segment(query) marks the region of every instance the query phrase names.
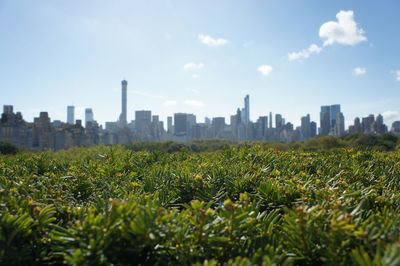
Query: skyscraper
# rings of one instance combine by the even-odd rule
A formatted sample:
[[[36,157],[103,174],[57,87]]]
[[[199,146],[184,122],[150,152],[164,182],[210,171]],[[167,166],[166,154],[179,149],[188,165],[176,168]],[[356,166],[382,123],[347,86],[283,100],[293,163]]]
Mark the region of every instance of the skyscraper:
[[[214,131],[214,137],[219,138],[223,131],[224,131],[225,125],[225,118],[223,117],[214,117],[212,120],[212,124]]]
[[[186,136],[188,133],[188,114],[184,113],[175,113],[174,116],[174,135],[181,136]]]
[[[336,127],[336,119],[338,115],[341,111],[341,108],[339,104],[335,104],[330,106],[330,132],[334,132]]]
[[[74,106],[67,106],[67,123],[73,125],[75,123],[74,112],[75,109]]]
[[[387,127],[383,122],[383,116],[381,114],[377,114],[379,115],[376,117],[375,124],[375,132],[378,134],[383,134],[387,132]]]
[[[310,138],[312,138],[316,137],[317,133],[317,123],[313,121],[310,124]]]
[[[89,123],[94,121],[94,118],[92,108],[86,108],[85,111],[85,125],[87,125],[88,121]]]
[[[336,117],[335,121],[334,134],[336,136],[340,136],[344,135],[345,131],[345,124],[344,117],[343,113],[339,112]]]
[[[323,135],[328,135],[330,132],[331,125],[330,112],[330,106],[321,106],[320,119],[320,127],[321,131],[320,134]]]
[[[3,108],[3,113],[6,114],[12,114],[13,112],[13,106],[11,105],[4,105]]]
[[[301,129],[302,137],[304,140],[310,138],[311,136],[311,125],[310,116],[309,114],[305,115],[307,116],[301,117]]]
[[[281,128],[284,124],[283,119],[281,114],[276,114],[275,117],[275,127],[277,128]]]
[[[369,134],[373,134],[375,130],[374,128],[375,122],[375,116],[372,114],[371,114],[367,117],[363,117],[362,120],[362,124],[361,122],[363,133]]]
[[[120,124],[120,125],[125,126],[127,123],[127,86],[128,82],[126,80],[122,80],[121,82],[122,88],[122,102],[121,106],[122,108],[119,120]]]
[[[169,134],[173,134],[173,123],[172,116],[168,116],[167,119],[167,131]]]
[[[247,125],[250,121],[250,110],[249,95],[246,95],[244,99],[244,119],[243,123]]]
[[[151,111],[143,110],[138,110],[136,111],[135,112],[135,126],[137,131],[143,133],[150,133],[151,122],[152,114],[151,116]]]
[[[270,112],[269,115],[269,128],[272,128],[272,112]]]

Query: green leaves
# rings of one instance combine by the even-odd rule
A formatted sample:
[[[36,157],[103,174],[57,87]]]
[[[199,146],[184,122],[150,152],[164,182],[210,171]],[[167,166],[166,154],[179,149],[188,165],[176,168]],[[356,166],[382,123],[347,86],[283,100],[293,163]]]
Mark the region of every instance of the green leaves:
[[[313,264],[342,265],[399,265],[400,213],[400,153],[342,150],[315,153],[274,151],[256,145],[246,144],[239,148],[232,147],[217,151],[192,153],[183,150],[170,153],[157,150],[132,152],[118,146],[107,147],[77,148],[68,151],[0,156],[0,264],[128,265],[132,264],[151,265],[302,265]]]

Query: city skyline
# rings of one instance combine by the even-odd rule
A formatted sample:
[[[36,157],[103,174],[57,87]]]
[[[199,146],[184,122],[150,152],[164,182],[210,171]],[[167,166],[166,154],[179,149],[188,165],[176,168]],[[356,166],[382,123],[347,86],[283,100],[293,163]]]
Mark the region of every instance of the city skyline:
[[[151,118],[152,109],[146,110],[134,110],[134,119],[127,120],[128,108],[128,99],[127,95],[128,83],[125,79],[121,81],[121,112],[118,118],[114,121],[105,121],[101,123],[94,118],[94,113],[93,108],[85,107],[83,117],[77,117],[75,111],[76,109],[74,105],[70,105],[66,106],[65,119],[52,119],[52,121],[59,121],[67,124],[74,125],[77,120],[85,122],[82,124],[86,126],[86,122],[96,122],[100,126],[106,127],[107,123],[117,123],[119,127],[126,127],[130,123],[135,122],[138,116],[142,112],[151,112],[147,115]],[[333,104],[331,105],[321,105],[320,108],[319,117],[313,119],[319,122],[315,122],[311,121],[310,111],[304,115],[309,119],[309,122],[316,123],[316,130],[317,134],[328,135],[335,130],[335,124],[336,115],[339,114],[343,115],[340,104]],[[243,108],[237,107],[237,112],[241,111],[242,122],[246,125],[251,122],[253,123],[262,117],[267,117],[267,124],[269,128],[274,127],[280,127],[289,122],[295,127],[302,127],[304,117],[300,115],[299,118],[300,123],[297,124],[282,117],[282,114],[271,111],[260,116],[254,120],[250,118],[250,94],[245,94]],[[360,119],[361,116],[356,116],[353,121],[347,120],[343,120],[343,132],[348,130],[353,124],[356,119]],[[207,116],[200,120],[195,114],[193,114],[198,123],[207,123],[207,119],[220,118],[220,116]],[[175,114],[186,114],[186,112],[179,112],[172,114],[167,114],[165,120],[159,119],[160,121],[165,122],[164,125],[168,128],[168,119]],[[382,117],[382,122],[390,125],[394,122],[399,121],[394,118],[385,120],[381,113],[377,114]],[[323,112],[329,112],[328,118],[327,125],[323,125]],[[23,115],[22,110],[17,110],[13,104],[5,104],[2,106],[11,106]],[[232,117],[232,114],[227,117],[222,116],[227,121]],[[42,109],[38,114],[45,112],[50,113],[47,111]],[[24,120],[28,122],[35,120],[33,119],[30,121],[23,116]],[[276,119],[271,119],[273,114]],[[371,113],[370,113],[367,115],[376,115]],[[49,114],[50,120],[51,118],[51,114]]]
[[[270,128],[283,129],[289,126],[288,130],[292,132],[295,127],[305,139],[316,137],[318,135],[327,135],[342,136],[346,134],[361,132],[375,134],[382,134],[388,132],[388,128],[381,113],[378,114],[375,122],[375,114],[370,114],[365,117],[361,117],[363,126],[361,126],[360,117],[354,117],[353,124],[350,122],[346,123],[340,104],[324,105],[320,106],[319,123],[311,120],[310,112],[300,118],[300,125],[298,126],[285,118],[280,113],[275,113],[275,119],[273,120],[273,112],[269,112],[268,116],[259,116],[257,120],[250,119],[250,95],[246,94],[244,98],[243,108],[237,107],[236,114],[230,116],[230,123],[226,123],[226,117],[220,117],[216,116],[204,117],[204,122],[200,122],[197,118],[195,114],[182,112],[173,113],[173,121],[171,115],[168,115],[165,121],[159,119],[159,115],[152,114],[152,110],[135,110],[135,119],[128,122],[127,118],[128,100],[127,92],[128,90],[128,81],[124,78],[121,82],[121,112],[117,121],[106,121],[104,125],[95,120],[92,108],[85,108],[84,119],[75,119],[75,106],[71,105],[67,105],[66,120],[51,119],[47,111],[41,111],[38,117],[34,117],[34,122],[45,113],[45,117],[56,126],[60,126],[61,124],[78,125],[85,128],[89,125],[89,129],[94,126],[99,129],[109,132],[120,131],[125,128],[143,133],[151,130],[147,124],[155,122],[158,125],[156,131],[161,131],[175,135],[185,128],[185,137],[193,125],[200,124],[211,125],[211,120],[213,125],[215,121],[220,124],[221,130],[228,126],[232,129],[242,123],[245,128],[252,127],[259,124],[262,125],[264,137],[264,129]],[[4,109],[4,114],[13,113],[14,105],[3,105]],[[178,125],[181,128],[176,132],[176,120],[183,120],[187,121],[184,126]],[[390,121],[393,129],[397,132],[397,126],[400,122],[399,120]],[[30,123],[23,116],[22,111],[17,111],[18,119]],[[214,138],[219,136],[211,136]]]
[[[109,144],[123,144],[141,141],[166,141],[170,140],[184,142],[196,139],[228,139],[234,141],[262,141],[285,142],[303,141],[320,136],[332,136],[341,137],[347,134],[361,133],[381,135],[389,132],[389,128],[384,122],[383,116],[371,114],[365,117],[357,117],[347,131],[345,125],[345,118],[340,104],[320,106],[320,127],[317,126],[317,122],[311,120],[310,114],[301,117],[301,126],[295,126],[281,114],[276,113],[273,124],[273,115],[271,111],[268,116],[259,116],[255,122],[249,119],[251,111],[250,94],[245,95],[242,108],[238,106],[235,113],[230,115],[228,123],[225,117],[215,117],[205,118],[203,123],[198,121],[195,114],[179,112],[167,117],[167,131],[165,125],[158,115],[149,110],[135,110],[135,120],[127,123],[127,88],[128,84],[127,80],[121,80],[121,114],[117,120],[105,122],[104,127],[95,120],[92,108],[85,108],[85,122],[80,119],[75,120],[75,106],[69,105],[66,110],[67,121],[52,120],[48,112],[43,111],[31,122],[25,120],[21,112],[15,111],[13,105],[3,105],[3,112],[0,121],[0,141],[8,142],[24,148],[41,150],[48,149],[60,150],[78,146],[89,146]],[[400,120],[392,123],[390,133],[400,136]]]
[[[129,79],[127,121],[134,120],[134,110],[150,110],[160,115],[160,120],[167,121],[167,116],[179,112],[193,113],[202,120],[206,116],[224,117],[228,120],[235,106],[241,106],[243,94],[252,96],[250,119],[254,121],[270,112],[282,114],[297,127],[301,124],[300,117],[308,113],[318,122],[319,106],[341,103],[347,126],[357,117],[381,113],[388,124],[400,118],[398,104],[400,97],[400,56],[397,52],[400,42],[396,25],[400,25],[400,3],[393,0],[383,3],[359,1],[338,1],[327,3],[315,1],[268,1],[262,2],[216,1],[150,1],[142,2],[122,1],[115,3],[104,1],[34,1],[4,1],[0,2],[0,23],[3,37],[0,48],[7,52],[0,61],[2,104],[11,104],[23,113],[26,120],[31,121],[41,111],[48,111],[53,120],[65,120],[65,106],[75,105],[75,117],[84,120],[86,108],[92,108],[96,120],[103,124],[107,121],[113,121],[121,115],[119,80],[123,78]],[[343,32],[340,36],[334,32]]]

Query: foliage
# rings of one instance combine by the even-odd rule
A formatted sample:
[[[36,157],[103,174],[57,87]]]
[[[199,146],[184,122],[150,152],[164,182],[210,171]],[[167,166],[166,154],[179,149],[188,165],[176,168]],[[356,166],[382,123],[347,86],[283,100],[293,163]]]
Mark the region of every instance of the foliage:
[[[211,139],[193,140],[189,142],[175,142],[171,141],[157,142],[135,142],[125,145],[126,148],[133,151],[157,151],[167,153],[172,153],[184,151],[187,152],[208,152],[220,150],[225,150],[231,147],[246,147],[255,145],[259,145],[265,148],[265,149],[270,148],[282,151],[288,151],[292,150],[312,152],[313,151],[320,151],[344,148],[354,148],[366,150],[389,151],[393,151],[400,146],[400,138],[390,134],[377,135],[356,133],[343,136],[344,137],[325,136],[321,136],[303,141],[290,143],[263,141],[251,141],[237,142],[220,139]]]
[[[8,142],[4,142],[0,141],[0,154],[4,154],[8,155],[11,154],[15,154],[19,151],[18,147]]]
[[[133,142],[126,145],[127,149],[135,151],[158,151],[162,152],[171,153],[182,151],[200,152],[211,151],[226,149],[231,145],[235,145],[235,142],[227,140],[217,139],[205,139],[203,140],[193,140],[190,142],[185,143],[181,142],[166,141],[162,142]]]
[[[192,152],[186,149],[169,153],[162,148],[151,151],[134,151],[121,146],[104,146],[89,148],[76,148],[61,152],[23,153],[11,156],[0,156],[0,265],[45,265],[49,264],[84,265],[319,265],[400,265],[400,152],[384,152],[346,148],[312,152],[294,151],[284,152],[253,143],[243,143],[236,146],[228,146],[214,151]]]

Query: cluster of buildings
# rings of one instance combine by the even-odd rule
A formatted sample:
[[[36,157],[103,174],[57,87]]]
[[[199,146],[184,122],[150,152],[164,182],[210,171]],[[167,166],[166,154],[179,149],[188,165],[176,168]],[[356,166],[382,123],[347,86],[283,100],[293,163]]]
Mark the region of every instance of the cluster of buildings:
[[[321,106],[319,129],[316,122],[312,121],[309,114],[301,117],[301,125],[295,128],[293,124],[285,121],[284,117],[280,114],[261,116],[254,122],[250,120],[250,100],[249,95],[245,95],[243,108],[238,108],[235,114],[231,115],[229,123],[224,117],[205,118],[204,123],[197,122],[195,114],[185,113],[176,113],[172,116],[168,116],[166,127],[157,114],[153,116],[151,110],[141,110],[135,111],[135,120],[128,123],[127,118],[127,81],[123,79],[122,84],[121,114],[116,122],[106,122],[104,128],[95,121],[92,108],[85,109],[85,120],[83,125],[82,120],[75,120],[75,106],[67,106],[67,121],[51,120],[47,112],[42,112],[31,122],[26,122],[20,112],[14,112],[12,105],[4,105],[0,123],[0,140],[12,143],[18,146],[30,149],[52,149],[56,150],[65,149],[76,146],[89,146],[105,144],[122,144],[137,141],[162,141],[166,140],[183,141],[188,141],[192,139],[228,139],[236,141],[253,140],[286,142],[306,140],[321,135],[341,136],[350,133],[384,134],[388,132],[388,128],[383,122],[383,118],[380,114],[375,118],[372,114],[361,119],[356,118],[354,124],[345,129],[345,120],[340,105]],[[400,120],[392,124],[391,132],[400,136]]]

